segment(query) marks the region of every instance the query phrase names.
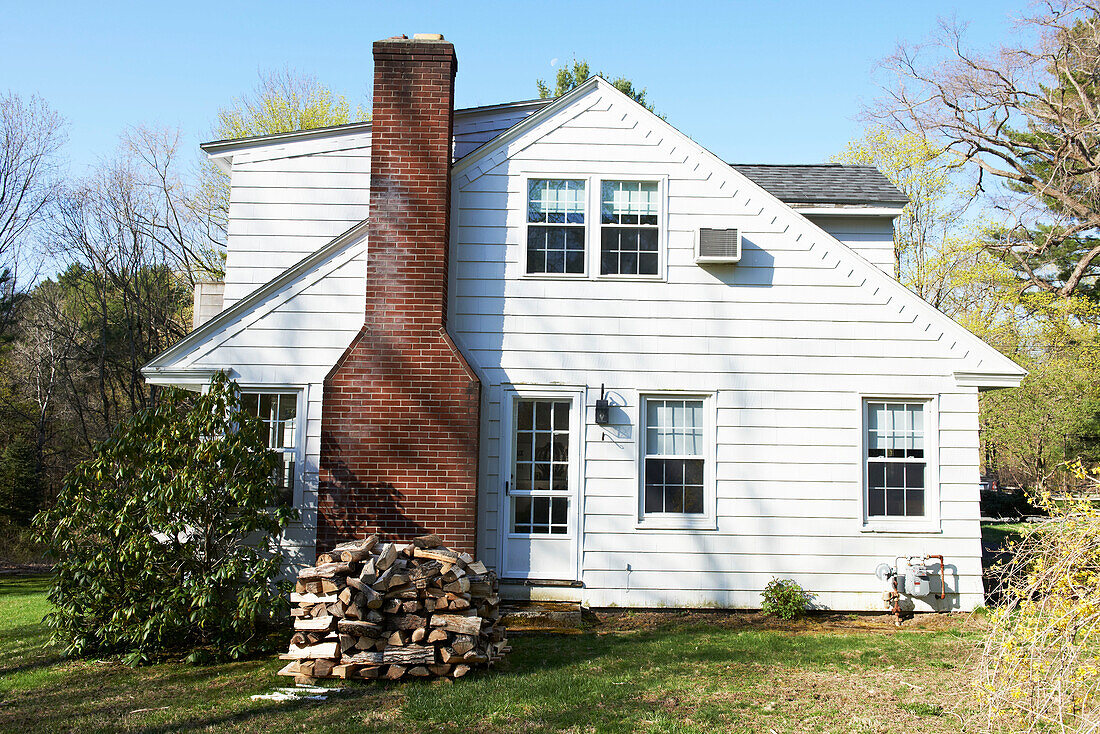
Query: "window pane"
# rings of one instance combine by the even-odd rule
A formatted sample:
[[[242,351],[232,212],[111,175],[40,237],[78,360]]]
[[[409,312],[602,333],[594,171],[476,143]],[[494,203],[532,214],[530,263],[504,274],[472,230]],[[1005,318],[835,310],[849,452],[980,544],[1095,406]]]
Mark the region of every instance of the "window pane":
[[[886,490],[886,514],[889,516],[900,516],[904,514],[904,489],[897,489],[889,487]]]
[[[704,514],[703,501],[703,486],[695,486],[685,488],[684,512],[690,514]]]
[[[885,515],[885,489],[871,489],[868,494],[868,514],[871,516],[881,516]]]
[[[901,488],[905,486],[904,479],[904,465],[900,463],[888,463],[886,466],[886,486],[892,488],[896,487]]]
[[[259,395],[254,393],[246,393],[241,395],[241,404],[244,411],[254,416],[258,415]]]
[[[924,489],[924,471],[925,467],[923,463],[910,463],[905,465],[905,487],[911,489]]]
[[[645,488],[644,509],[644,513],[659,513],[664,512],[663,493],[663,486],[659,485],[650,486],[648,482]]]
[[[924,490],[906,490],[906,516],[924,516]]]
[[[874,489],[886,487],[886,467],[885,463],[877,462],[870,462],[868,465],[868,487]]]
[[[581,180],[531,179],[528,183],[528,223],[544,223],[569,221],[583,224],[585,182]]]
[[[512,497],[513,503],[513,526],[514,532],[530,532],[529,528],[531,517],[531,498],[519,496]]]
[[[683,498],[684,490],[681,484],[680,486],[665,486],[665,511],[671,513],[683,513]]]
[[[658,186],[657,182],[617,181],[603,181],[601,185],[601,222],[605,224],[637,224],[644,217],[656,224],[656,218],[659,213]]]

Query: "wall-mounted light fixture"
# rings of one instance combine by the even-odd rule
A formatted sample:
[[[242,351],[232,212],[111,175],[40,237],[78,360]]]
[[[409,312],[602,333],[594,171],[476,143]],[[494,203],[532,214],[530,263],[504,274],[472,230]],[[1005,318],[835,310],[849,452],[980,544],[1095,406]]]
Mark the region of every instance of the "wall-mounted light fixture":
[[[596,401],[595,410],[595,422],[599,425],[607,425],[610,421],[610,403],[605,397],[604,385],[601,383],[601,397]]]

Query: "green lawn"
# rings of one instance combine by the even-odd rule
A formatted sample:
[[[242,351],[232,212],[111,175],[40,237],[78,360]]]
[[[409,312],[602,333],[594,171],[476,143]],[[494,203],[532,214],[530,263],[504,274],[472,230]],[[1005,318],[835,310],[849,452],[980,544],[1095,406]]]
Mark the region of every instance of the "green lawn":
[[[982,538],[984,543],[1003,547],[1008,542],[1019,539],[1024,532],[1035,527],[1034,523],[1021,522],[1013,523],[982,523],[981,528]]]
[[[757,615],[709,613],[626,615],[583,633],[514,637],[512,655],[498,668],[456,681],[369,682],[352,684],[324,702],[251,701],[249,696],[287,683],[273,675],[281,663],[274,658],[212,666],[165,664],[131,670],[113,660],[66,661],[46,646],[46,635],[39,621],[47,608],[44,578],[0,579],[0,731],[31,732],[83,731],[400,732],[586,732],[837,731],[958,731],[963,712],[959,696],[968,689],[966,656],[975,639],[974,623],[962,617],[924,616],[897,632],[884,619],[832,616],[789,625],[767,623]]]

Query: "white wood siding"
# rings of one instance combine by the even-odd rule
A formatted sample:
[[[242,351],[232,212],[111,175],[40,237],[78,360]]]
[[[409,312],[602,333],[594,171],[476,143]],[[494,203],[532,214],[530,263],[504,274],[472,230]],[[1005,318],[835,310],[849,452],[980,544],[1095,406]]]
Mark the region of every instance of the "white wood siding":
[[[587,386],[580,598],[593,605],[758,606],[760,592],[773,575],[794,578],[834,609],[880,609],[882,604],[874,567],[899,555],[942,553],[948,558],[951,608],[968,609],[983,602],[978,515],[977,392],[957,386],[951,374],[979,362],[941,322],[921,316],[913,304],[868,276],[866,265],[732,171],[719,173],[692,157],[682,139],[647,121],[647,115],[609,95],[595,92],[456,175],[450,330],[484,379],[479,530],[479,554],[492,564],[498,560],[502,481],[509,459],[500,456],[503,384]],[[613,178],[667,176],[667,278],[664,282],[523,277],[524,174],[542,174]],[[717,531],[651,530],[638,527],[637,425],[639,393],[663,390],[713,392],[717,397]],[[941,533],[864,532],[862,520],[861,395],[938,396]],[[693,239],[699,226],[738,227],[744,235],[744,259],[737,265],[699,267],[693,263]],[[868,257],[885,249],[885,234],[846,226],[836,231]],[[593,409],[603,383],[615,402],[608,432],[594,424]],[[588,233],[589,249],[598,243],[598,228]],[[575,596],[578,592],[557,590],[544,596]]]
[[[361,240],[342,249],[277,292],[269,296],[178,359],[172,367],[179,370],[232,367],[232,375],[243,388],[292,389],[299,392],[299,487],[294,494],[301,518],[287,529],[283,548],[292,566],[312,563],[316,536],[318,477],[323,388],[325,376],[360,329],[363,322],[365,289],[365,241]]]
[[[894,234],[892,218],[885,216],[858,216],[812,215],[806,217],[848,246],[889,275],[894,276]]]

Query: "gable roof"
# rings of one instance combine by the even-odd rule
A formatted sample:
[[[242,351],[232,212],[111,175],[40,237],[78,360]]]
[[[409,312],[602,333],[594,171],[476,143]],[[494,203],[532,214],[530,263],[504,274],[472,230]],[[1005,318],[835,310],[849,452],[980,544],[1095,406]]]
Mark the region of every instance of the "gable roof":
[[[881,171],[870,165],[827,164],[807,164],[787,165],[730,163],[732,167],[785,203],[790,204],[875,204],[901,207],[909,203],[908,197],[894,186]]]
[[[156,356],[140,369],[146,379],[172,372],[171,365],[180,357],[186,354],[226,326],[247,313],[258,304],[296,280],[299,276],[322,263],[343,248],[360,240],[367,232],[368,219],[364,219],[284,271],[191,332],[178,342]]]
[[[458,161],[452,166],[452,176],[464,174],[468,180],[475,179],[498,163],[494,154],[504,146],[519,139],[596,89],[632,106],[636,113],[645,117],[653,128],[673,136],[677,146],[691,152],[702,166],[706,166],[717,176],[732,174],[733,184],[757,190],[759,200],[790,216],[791,223],[802,229],[803,233],[791,232],[799,238],[810,235],[810,249],[847,260],[852,266],[851,275],[861,277],[865,286],[888,294],[891,307],[910,308],[924,323],[926,329],[933,327],[941,329],[952,351],[958,346],[965,347],[965,355],[975,351],[980,368],[955,373],[956,383],[965,386],[992,387],[1016,387],[1027,373],[1023,368],[911,291],[895,279],[741,171],[730,165],[616,88],[602,77],[594,76]]]

